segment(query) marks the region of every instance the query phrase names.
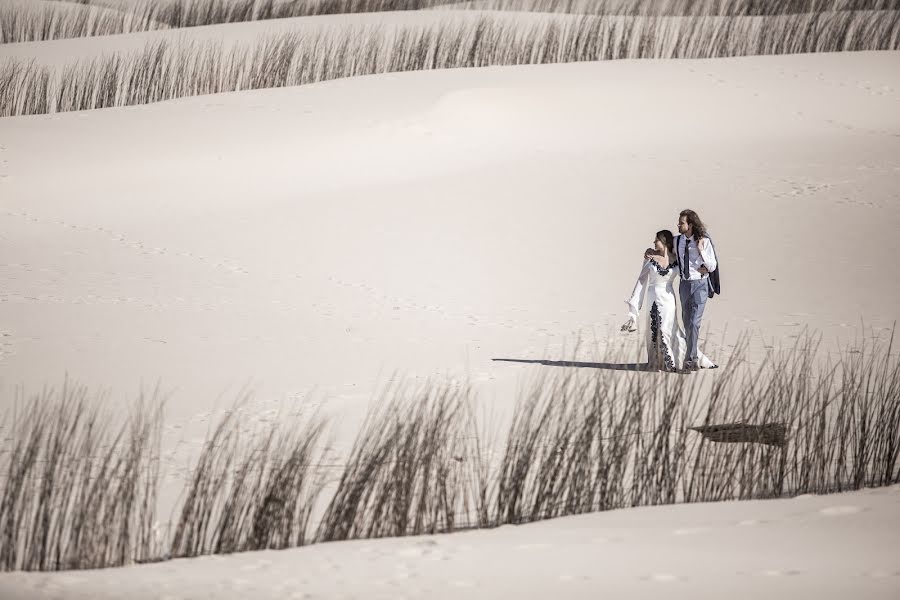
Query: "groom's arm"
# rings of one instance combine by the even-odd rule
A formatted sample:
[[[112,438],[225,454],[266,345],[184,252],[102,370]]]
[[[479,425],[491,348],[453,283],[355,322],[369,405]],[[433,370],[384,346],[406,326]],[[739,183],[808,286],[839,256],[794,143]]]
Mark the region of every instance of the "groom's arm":
[[[703,265],[702,270],[705,266],[707,273],[717,270],[717,262],[714,250],[711,243],[708,238],[704,237],[699,241],[698,245]]]

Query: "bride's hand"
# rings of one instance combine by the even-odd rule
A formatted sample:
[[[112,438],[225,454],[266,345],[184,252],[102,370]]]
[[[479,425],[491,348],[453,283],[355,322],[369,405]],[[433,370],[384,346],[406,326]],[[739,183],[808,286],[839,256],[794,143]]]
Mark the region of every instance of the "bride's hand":
[[[635,318],[630,316],[626,322],[621,326],[621,331],[626,332],[633,332],[637,330],[635,326]]]

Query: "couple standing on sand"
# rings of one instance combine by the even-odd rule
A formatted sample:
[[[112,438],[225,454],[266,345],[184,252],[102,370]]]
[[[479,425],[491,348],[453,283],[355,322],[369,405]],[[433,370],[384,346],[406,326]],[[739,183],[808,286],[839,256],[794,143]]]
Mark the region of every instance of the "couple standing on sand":
[[[657,231],[653,246],[644,253],[644,264],[628,303],[629,317],[621,329],[630,332],[635,331],[645,294],[650,307],[649,324],[646,334],[649,369],[673,372],[689,372],[704,368],[719,368],[716,364],[703,354],[698,347],[700,325],[707,299],[719,292],[718,266],[715,249],[703,223],[695,211],[684,210],[679,213],[677,238],[668,230]],[[679,292],[685,333],[683,333],[676,316],[677,304],[673,285],[676,275],[680,277]]]

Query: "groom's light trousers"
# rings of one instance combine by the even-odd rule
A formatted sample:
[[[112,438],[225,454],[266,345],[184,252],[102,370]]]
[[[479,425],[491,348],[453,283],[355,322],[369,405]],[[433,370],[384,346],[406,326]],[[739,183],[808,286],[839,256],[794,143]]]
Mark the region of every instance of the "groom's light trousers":
[[[682,315],[685,332],[686,346],[685,361],[695,365],[698,360],[698,345],[700,325],[708,296],[708,283],[706,279],[695,279],[693,280],[681,280],[679,292],[682,309]]]

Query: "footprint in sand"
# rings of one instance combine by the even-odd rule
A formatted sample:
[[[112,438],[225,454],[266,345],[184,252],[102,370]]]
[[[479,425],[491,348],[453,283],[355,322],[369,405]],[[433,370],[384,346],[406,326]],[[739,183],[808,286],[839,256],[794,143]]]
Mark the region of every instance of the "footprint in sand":
[[[541,543],[526,543],[517,545],[515,549],[524,550],[544,549],[550,547],[550,544],[545,543]]]
[[[819,511],[823,516],[843,516],[857,514],[864,510],[862,507],[850,505],[843,506],[834,506],[825,508]]]
[[[769,570],[765,570],[758,572],[758,575],[769,577],[794,576],[802,574],[802,572],[798,570],[793,569],[785,570],[771,569]]]
[[[242,571],[253,571],[264,570],[271,566],[271,561],[263,559],[260,559],[255,562],[243,565],[240,569]]]
[[[688,527],[686,528],[681,528],[673,531],[673,535],[693,535],[709,531],[709,527]]]
[[[575,575],[567,573],[558,575],[558,581],[565,583],[577,581],[586,581],[590,580],[590,577],[586,575]]]
[[[875,570],[869,571],[862,573],[862,576],[869,578],[876,579],[881,579],[900,576],[900,571],[891,572],[883,570],[877,569]]]
[[[793,500],[808,500],[813,499],[817,497],[815,494],[802,494],[793,497]]]
[[[614,536],[610,537],[605,537],[601,536],[599,537],[595,537],[590,540],[593,543],[603,544],[608,543],[621,543],[623,540],[623,538]]]
[[[432,553],[437,549],[438,543],[433,540],[424,540],[400,549],[397,553],[399,556],[408,557],[422,557]]]
[[[743,520],[737,523],[738,526],[746,527],[751,526],[756,526],[767,522],[763,520],[751,519],[746,519],[748,520]]]
[[[656,573],[640,577],[640,579],[646,581],[650,581],[660,583],[673,583],[683,581],[682,577],[673,574],[667,573]]]

